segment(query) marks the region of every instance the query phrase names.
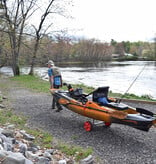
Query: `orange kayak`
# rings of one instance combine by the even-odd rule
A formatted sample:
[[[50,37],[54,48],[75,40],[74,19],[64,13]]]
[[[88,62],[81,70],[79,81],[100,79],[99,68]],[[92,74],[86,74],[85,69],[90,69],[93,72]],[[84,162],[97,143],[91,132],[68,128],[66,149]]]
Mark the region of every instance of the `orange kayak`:
[[[116,99],[107,97],[109,103],[105,104],[100,104],[97,100],[97,95],[104,96],[102,95],[107,96],[106,89],[108,93],[108,87],[100,87],[94,91],[90,94],[87,95],[82,93],[82,89],[78,90],[79,89],[75,90],[70,86],[71,87],[67,86],[68,90],[67,91],[56,89],[50,89],[50,91],[52,95],[57,102],[58,103],[68,109],[83,116],[104,122],[106,126],[110,126],[112,122],[113,123],[123,124],[145,131],[149,131],[152,125],[156,126],[156,121],[155,114],[150,111],[144,109],[138,108],[129,107],[128,105],[121,103],[116,103]],[[92,124],[88,121],[84,124],[84,129],[85,127],[86,131],[90,131],[92,128]]]

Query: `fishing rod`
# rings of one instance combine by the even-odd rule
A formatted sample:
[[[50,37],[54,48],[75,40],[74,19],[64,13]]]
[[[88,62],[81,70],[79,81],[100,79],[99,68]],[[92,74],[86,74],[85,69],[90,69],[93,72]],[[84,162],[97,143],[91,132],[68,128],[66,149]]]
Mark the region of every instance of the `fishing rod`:
[[[122,96],[119,100],[118,102],[120,103],[124,97],[133,85],[134,83],[143,71],[144,70],[146,65],[144,65],[144,66],[140,71],[136,77],[132,82],[129,87]]]

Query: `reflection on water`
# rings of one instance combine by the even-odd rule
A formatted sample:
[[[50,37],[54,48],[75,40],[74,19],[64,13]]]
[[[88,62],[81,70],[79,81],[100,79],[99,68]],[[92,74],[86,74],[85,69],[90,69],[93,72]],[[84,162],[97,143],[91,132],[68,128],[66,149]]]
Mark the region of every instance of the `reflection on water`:
[[[85,64],[73,66],[73,65],[64,66],[58,65],[59,66],[62,73],[63,79],[65,81],[68,83],[75,84],[82,83],[89,86],[96,87],[94,88],[101,86],[110,86],[110,90],[114,92],[125,93],[125,92],[134,81],[138,75],[139,73],[143,68],[145,65],[145,69],[143,71],[132,86],[128,92],[129,93],[133,93],[137,95],[150,95],[155,98],[156,98],[156,84],[155,86],[156,78],[156,67],[155,62],[145,61],[127,61],[125,62],[111,62],[103,63]],[[36,67],[35,69],[35,73],[41,77],[41,78],[46,80],[48,79],[47,72],[47,68],[45,67]],[[9,67],[5,67],[0,69],[0,71],[6,74],[11,75],[12,75],[12,71]],[[29,67],[25,67],[20,70],[24,74],[28,74],[29,70]]]

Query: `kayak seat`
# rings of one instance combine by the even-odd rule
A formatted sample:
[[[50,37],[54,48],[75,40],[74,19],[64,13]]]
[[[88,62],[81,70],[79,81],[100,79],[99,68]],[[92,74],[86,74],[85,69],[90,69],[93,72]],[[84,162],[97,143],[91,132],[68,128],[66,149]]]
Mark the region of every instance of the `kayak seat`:
[[[72,90],[69,94],[71,95],[69,96],[75,99],[80,102],[84,103],[84,104],[89,100],[86,98],[87,96],[84,92],[83,94],[83,89],[79,88],[78,88],[74,90]]]
[[[103,87],[100,87],[96,89],[93,93],[93,101],[98,103],[102,105],[107,105],[110,101],[108,99],[108,93],[109,87],[107,86]]]
[[[98,103],[98,104],[102,106],[106,106],[120,110],[123,110],[128,109],[128,106],[122,103],[118,103],[112,102],[112,101],[108,99],[108,95],[109,87],[107,86],[103,87],[100,87],[96,89],[93,93],[93,101]]]
[[[76,88],[78,89],[75,89],[69,92],[70,96],[71,97],[75,99],[77,99],[83,95],[83,90],[80,88]]]

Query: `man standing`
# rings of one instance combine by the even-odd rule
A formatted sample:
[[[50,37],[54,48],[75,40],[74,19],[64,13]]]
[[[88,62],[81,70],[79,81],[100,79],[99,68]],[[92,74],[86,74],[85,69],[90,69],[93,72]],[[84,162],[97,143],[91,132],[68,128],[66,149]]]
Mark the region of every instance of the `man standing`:
[[[57,89],[61,87],[62,85],[62,79],[60,71],[58,67],[55,67],[54,62],[51,60],[49,60],[47,64],[48,64],[48,73],[50,85],[51,90],[53,88],[57,88]]]
[[[55,67],[54,62],[51,60],[49,60],[47,64],[48,64],[48,73],[50,85],[50,89],[57,88],[55,89],[59,89],[62,85],[62,79],[60,71],[58,68],[59,67]],[[55,103],[57,107],[57,110],[55,111],[60,112],[58,111],[62,110],[62,106],[58,103],[55,97],[53,97],[52,104],[52,109],[55,109]]]

